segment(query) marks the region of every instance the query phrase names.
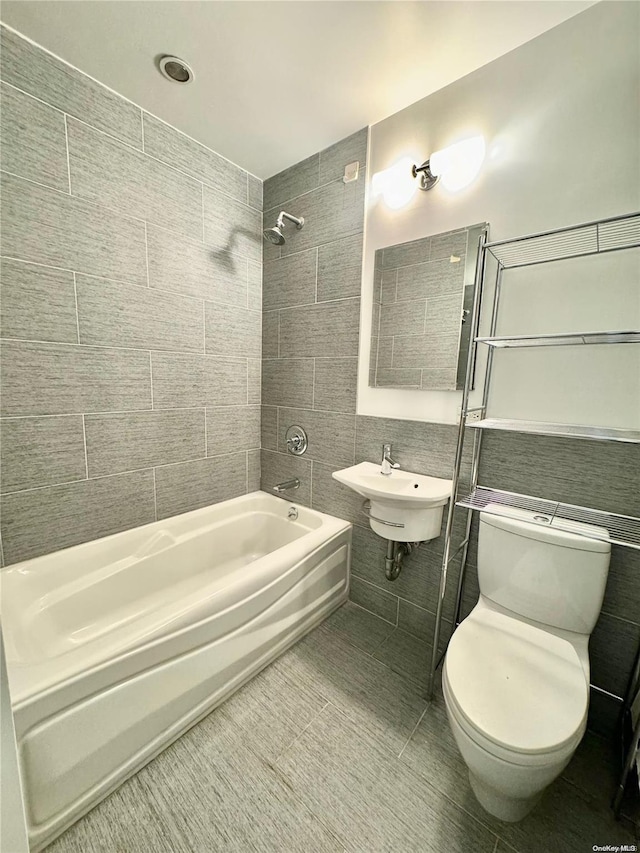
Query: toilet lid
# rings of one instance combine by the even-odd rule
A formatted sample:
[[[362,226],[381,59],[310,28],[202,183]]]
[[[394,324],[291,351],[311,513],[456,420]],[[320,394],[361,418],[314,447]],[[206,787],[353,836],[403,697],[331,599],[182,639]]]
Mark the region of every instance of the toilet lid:
[[[576,735],[585,718],[588,706],[588,684],[576,650],[570,642],[546,631],[487,608],[477,607],[455,632],[449,644],[446,656],[446,675],[451,694],[459,711],[470,725],[490,740],[509,750],[522,753],[541,753],[559,749]]]

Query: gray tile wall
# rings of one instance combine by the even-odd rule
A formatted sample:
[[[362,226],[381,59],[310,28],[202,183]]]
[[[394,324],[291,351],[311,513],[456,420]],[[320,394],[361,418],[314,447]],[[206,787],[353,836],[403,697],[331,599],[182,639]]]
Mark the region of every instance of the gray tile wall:
[[[280,207],[308,220],[310,230],[289,233],[285,246],[266,248],[264,269],[262,409],[262,488],[268,491],[275,483],[297,475],[302,484],[294,499],[354,523],[351,599],[408,633],[430,640],[437,603],[443,536],[428,543],[408,558],[398,579],[390,583],[384,576],[385,541],[373,534],[361,510],[361,498],[332,479],[332,471],[364,460],[379,461],[383,442],[393,443],[393,455],[406,469],[448,478],[452,472],[457,426],[356,416],[356,385],[363,208],[362,185],[343,185],[339,178],[346,163],[359,158],[363,170],[367,135],[363,131],[265,181],[265,226],[271,226]],[[480,483],[630,515],[640,515],[636,473],[640,470],[639,448],[632,446],[508,434],[489,434],[484,439]],[[601,688],[619,694],[623,692],[640,634],[640,553],[614,547],[603,613],[591,639],[592,681]],[[465,616],[477,600],[477,517],[473,525],[463,603]],[[307,428],[310,450],[299,459],[285,453],[284,433],[293,422]],[[617,705],[595,693],[592,701],[591,726],[611,732]],[[451,564],[444,610],[445,632],[451,631],[460,564]],[[458,512],[453,540],[462,541],[466,514]],[[415,241],[415,263],[425,262],[423,241]],[[397,284],[408,299],[411,280],[404,276]],[[449,249],[443,245],[440,256],[448,267]],[[463,480],[469,478],[468,454],[463,465]],[[329,184],[322,186],[322,174],[329,174]],[[325,173],[321,164],[331,162],[331,170]]]
[[[384,578],[385,542],[371,531],[361,509],[362,500],[331,477],[333,471],[364,460],[378,461],[383,442],[391,442],[403,467],[437,476],[451,476],[456,435],[456,427],[397,420],[355,416],[364,208],[364,182],[367,134],[365,129],[264,182],[264,227],[273,226],[280,208],[306,219],[303,231],[285,230],[286,242],[282,247],[265,246],[263,276],[262,425],[262,486],[266,491],[278,482],[296,476],[302,481],[295,500],[354,523],[354,537],[351,597],[357,603],[418,636],[427,636],[433,624],[442,539],[434,540],[411,557],[395,585]],[[309,449],[300,459],[286,453],[285,430],[292,424],[301,424],[308,432]],[[346,186],[341,180],[346,163],[360,160],[360,179]],[[447,617],[453,616],[453,600],[447,598]]]
[[[263,182],[2,27],[2,264],[1,479],[2,539],[5,563],[12,563],[259,489],[262,240],[260,236]]]

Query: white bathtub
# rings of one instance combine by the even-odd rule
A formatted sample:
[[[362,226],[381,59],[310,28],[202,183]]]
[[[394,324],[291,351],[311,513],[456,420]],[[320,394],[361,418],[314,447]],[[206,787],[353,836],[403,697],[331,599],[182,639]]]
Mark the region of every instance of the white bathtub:
[[[298,520],[286,517],[292,504],[260,491],[246,496],[15,565],[2,571],[2,623],[28,816],[31,850],[39,850],[343,602],[348,596],[351,524],[297,505]]]

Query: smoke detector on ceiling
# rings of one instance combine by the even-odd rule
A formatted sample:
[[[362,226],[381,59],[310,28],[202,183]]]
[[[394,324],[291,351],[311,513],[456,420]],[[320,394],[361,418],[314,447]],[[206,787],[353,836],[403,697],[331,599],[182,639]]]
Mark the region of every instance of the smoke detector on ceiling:
[[[174,56],[166,55],[161,58],[159,62],[159,69],[162,75],[173,82],[182,83],[190,83],[194,78],[194,73],[190,66],[183,60]]]

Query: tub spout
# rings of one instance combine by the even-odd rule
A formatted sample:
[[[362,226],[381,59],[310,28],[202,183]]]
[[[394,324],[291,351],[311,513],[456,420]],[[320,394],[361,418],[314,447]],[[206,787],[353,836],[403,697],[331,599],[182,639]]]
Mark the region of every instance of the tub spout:
[[[285,481],[274,486],[273,489],[274,492],[278,493],[293,489],[298,489],[300,486],[300,480],[297,478],[293,478],[293,479]]]

